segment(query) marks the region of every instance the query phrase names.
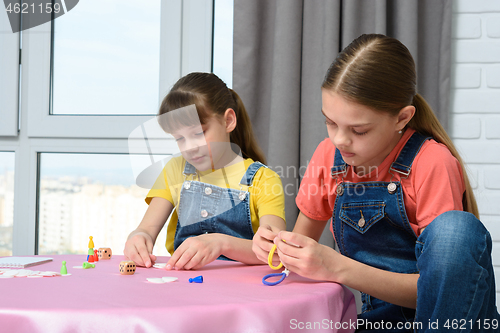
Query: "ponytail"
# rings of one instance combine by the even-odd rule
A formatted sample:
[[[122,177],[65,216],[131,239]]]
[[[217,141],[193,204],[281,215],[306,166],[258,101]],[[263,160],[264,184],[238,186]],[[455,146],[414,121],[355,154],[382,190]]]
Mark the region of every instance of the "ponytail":
[[[416,109],[415,115],[408,124],[409,127],[422,134],[432,136],[436,141],[445,145],[460,164],[464,180],[465,187],[465,191],[463,199],[463,210],[472,213],[479,219],[479,213],[477,205],[464,163],[452,141],[442,126],[429,105],[422,96],[417,93],[413,98],[412,104]]]
[[[266,159],[255,138],[253,131],[251,122],[245,107],[239,95],[233,90],[229,89],[236,104],[235,112],[237,117],[237,124],[235,129],[230,134],[230,141],[240,147],[243,157],[250,158],[255,161],[259,161],[264,164],[266,164]]]

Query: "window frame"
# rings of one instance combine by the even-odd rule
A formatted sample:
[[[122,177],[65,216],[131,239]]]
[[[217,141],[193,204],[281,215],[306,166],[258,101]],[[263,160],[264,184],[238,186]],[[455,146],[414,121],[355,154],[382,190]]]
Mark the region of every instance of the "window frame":
[[[23,44],[22,61],[23,67],[28,69],[23,70],[23,84],[21,96],[22,104],[31,105],[27,112],[28,120],[27,129],[29,137],[46,137],[61,138],[66,137],[119,138],[126,139],[132,130],[149,119],[150,115],[49,115],[50,88],[51,34],[51,24],[49,22],[23,32]],[[211,72],[212,44],[212,22],[213,12],[212,3],[204,0],[162,0],[161,9],[161,32],[167,31],[171,33],[161,33],[160,40],[160,79],[159,92],[160,100],[177,79],[190,72],[197,71]],[[39,68],[35,72],[30,68]],[[198,31],[205,32],[199,35]]]

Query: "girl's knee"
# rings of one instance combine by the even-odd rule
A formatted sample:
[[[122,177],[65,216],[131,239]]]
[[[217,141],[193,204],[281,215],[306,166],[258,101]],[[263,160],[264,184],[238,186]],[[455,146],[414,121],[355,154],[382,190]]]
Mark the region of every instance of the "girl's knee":
[[[465,242],[472,243],[490,238],[489,233],[482,223],[472,213],[461,211],[448,211],[435,218],[424,230],[418,239],[419,241],[424,243],[430,239],[438,239],[442,242],[449,243],[447,242],[460,243]]]
[[[460,211],[448,211],[435,218],[424,230],[417,240],[417,251],[416,249],[417,260],[426,250],[429,255],[435,255],[435,259],[444,263],[456,263],[469,259],[478,260],[482,257],[484,253],[491,253],[491,237],[489,233],[482,223],[471,213]]]

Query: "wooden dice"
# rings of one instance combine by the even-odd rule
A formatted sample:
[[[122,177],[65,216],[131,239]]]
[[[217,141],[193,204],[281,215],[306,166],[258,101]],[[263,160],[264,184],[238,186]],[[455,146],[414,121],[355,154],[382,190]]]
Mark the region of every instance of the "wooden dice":
[[[99,260],[103,260],[110,259],[112,255],[112,252],[110,248],[99,248],[98,251],[98,256]]]
[[[120,274],[125,275],[132,275],[134,274],[136,269],[136,265],[135,262],[131,261],[121,261],[119,266],[120,270]]]

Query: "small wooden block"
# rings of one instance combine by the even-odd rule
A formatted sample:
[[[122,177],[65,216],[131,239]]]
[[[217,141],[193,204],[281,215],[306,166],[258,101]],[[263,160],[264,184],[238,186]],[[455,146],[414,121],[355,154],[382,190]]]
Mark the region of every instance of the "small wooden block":
[[[99,260],[103,260],[110,259],[112,255],[112,252],[110,248],[99,248],[98,251],[98,256]]]
[[[125,275],[132,275],[134,274],[136,269],[136,265],[135,262],[131,261],[121,261],[119,266],[120,270],[120,274]]]

